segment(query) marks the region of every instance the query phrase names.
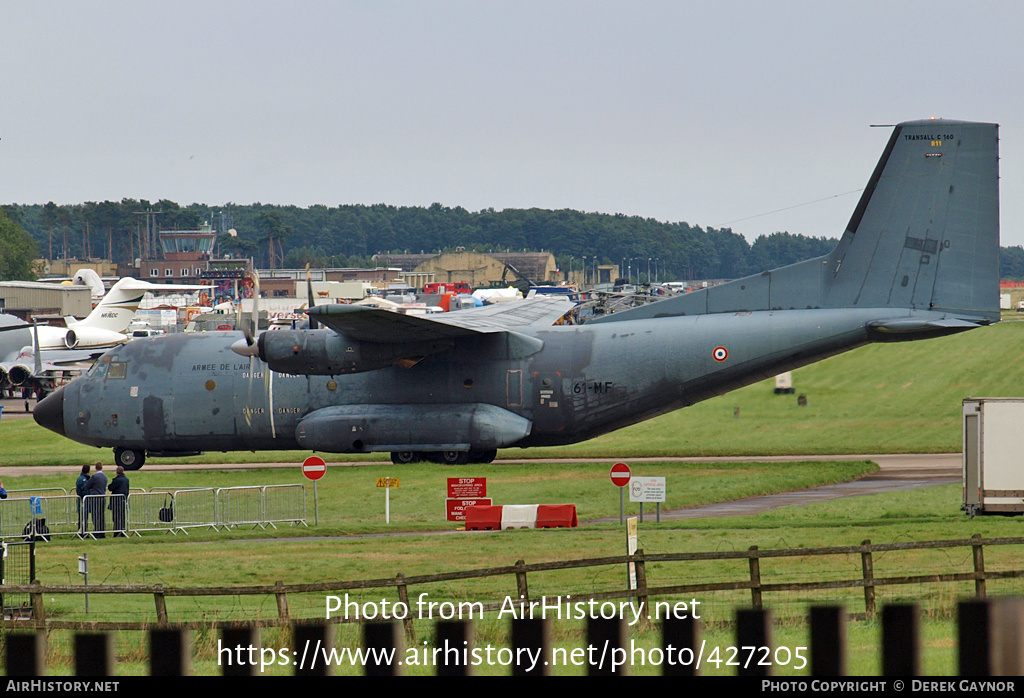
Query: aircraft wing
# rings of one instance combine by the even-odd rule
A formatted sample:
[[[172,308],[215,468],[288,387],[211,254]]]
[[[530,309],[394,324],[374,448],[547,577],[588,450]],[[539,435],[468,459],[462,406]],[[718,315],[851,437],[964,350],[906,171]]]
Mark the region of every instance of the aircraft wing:
[[[387,310],[363,306],[333,304],[316,307],[307,311],[309,315],[330,329],[361,341],[384,343],[402,343],[466,337],[473,335],[549,327],[573,307],[575,303],[562,298],[535,298],[525,300],[428,316],[407,315]]]

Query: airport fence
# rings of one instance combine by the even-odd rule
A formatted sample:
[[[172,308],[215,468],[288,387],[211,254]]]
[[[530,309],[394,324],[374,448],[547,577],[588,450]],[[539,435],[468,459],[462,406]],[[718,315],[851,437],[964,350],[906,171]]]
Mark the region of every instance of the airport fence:
[[[212,628],[250,620],[267,627],[286,625],[296,619],[324,617],[326,596],[339,601],[331,622],[358,623],[380,618],[385,607],[401,606],[406,612],[400,616],[411,639],[415,637],[414,621],[431,619],[467,604],[484,614],[556,599],[601,606],[629,604],[658,611],[662,604],[705,603],[704,608],[764,607],[764,598],[771,595],[775,613],[803,614],[809,605],[842,604],[855,618],[873,619],[880,604],[919,600],[937,618],[949,613],[953,597],[988,598],[991,585],[997,583],[999,595],[1024,594],[1024,538],[985,539],[976,536],[966,539],[862,545],[838,547],[644,554],[532,563],[413,576],[397,575],[390,578],[247,586],[175,587],[160,585],[40,585],[0,587],[0,592],[33,594],[33,623],[46,628],[83,627],[115,618],[118,628],[135,629],[178,621]],[[101,621],[66,611],[76,605],[61,599],[86,593],[111,599],[94,605]],[[151,596],[153,610],[146,612],[144,603],[132,602],[134,621],[123,620],[130,596]],[[43,600],[50,598],[58,610],[50,619]],[[622,579],[636,580],[624,587]]]
[[[291,648],[263,646],[258,626],[245,623],[221,629],[215,657],[222,676],[254,676],[269,671],[305,676],[357,673],[368,675],[400,675],[406,666],[422,664],[441,677],[495,672],[514,675],[546,675],[583,670],[592,677],[644,673],[678,676],[724,673],[757,679],[761,691],[815,691],[956,690],[904,684],[898,679],[923,675],[920,609],[914,604],[884,605],[881,615],[881,675],[894,681],[835,681],[849,675],[847,616],[842,606],[812,607],[806,618],[810,629],[808,645],[792,647],[774,642],[772,613],[764,609],[740,609],[735,612],[734,645],[722,647],[703,639],[701,621],[696,618],[666,618],[660,622],[660,643],[638,642],[623,619],[588,617],[582,647],[555,643],[552,618],[514,618],[508,621],[508,642],[477,642],[473,620],[435,621],[433,642],[406,646],[399,622],[376,622],[363,625],[361,643],[339,643],[335,638],[335,626],[322,622],[288,624]],[[962,677],[1020,677],[1024,671],[1024,598],[967,600],[957,605],[956,673]],[[194,650],[188,627],[148,628],[150,676],[190,676]],[[40,630],[33,633],[5,634],[7,677],[53,676],[46,663],[47,632]],[[112,634],[75,634],[73,667],[78,676],[116,676],[116,655]],[[1014,692],[1014,681],[956,681],[959,691]],[[799,672],[808,675],[770,681],[765,677]]]
[[[193,528],[223,529],[246,525],[264,527],[284,523],[305,525],[305,489],[302,484],[232,488],[192,488],[133,491],[129,496],[112,494],[79,496],[63,494],[56,490],[35,496],[11,497],[0,501],[0,540],[34,539],[47,540],[54,536],[98,537],[102,534],[139,535],[144,532],[163,531],[178,534]]]

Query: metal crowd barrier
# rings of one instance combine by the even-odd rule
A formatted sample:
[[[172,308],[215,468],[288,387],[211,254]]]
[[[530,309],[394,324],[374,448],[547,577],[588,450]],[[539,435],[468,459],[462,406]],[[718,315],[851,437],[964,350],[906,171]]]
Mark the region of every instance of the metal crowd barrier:
[[[129,497],[130,506],[129,513],[129,526],[133,532],[154,531],[173,531],[176,525],[173,519],[173,494],[163,492],[145,492],[133,493]]]
[[[0,538],[7,539],[14,538],[19,539],[42,538],[54,535],[74,535],[78,534],[77,495],[51,497],[36,496],[26,497],[10,497],[5,500],[0,500]]]
[[[219,508],[218,524],[225,528],[237,525],[251,525],[263,528],[266,524],[263,519],[263,487],[230,487],[228,488],[218,488],[217,493]]]
[[[275,528],[275,523],[289,523],[293,525],[301,524],[305,526],[305,488],[301,485],[278,485],[264,487],[264,511],[263,516],[266,523]]]
[[[212,488],[175,489],[134,492],[129,495],[88,495],[81,499],[77,495],[13,497],[0,501],[0,539],[47,539],[51,536],[74,535],[93,538],[108,534],[139,535],[144,531],[165,531],[173,534],[186,533],[189,528],[205,527],[215,529],[244,525],[264,527],[282,523],[305,524],[305,487],[296,484],[288,485]]]
[[[171,500],[174,528],[174,532],[187,532],[186,528],[205,527],[217,529],[217,519],[218,499],[217,490],[213,488],[181,490],[171,493]]]

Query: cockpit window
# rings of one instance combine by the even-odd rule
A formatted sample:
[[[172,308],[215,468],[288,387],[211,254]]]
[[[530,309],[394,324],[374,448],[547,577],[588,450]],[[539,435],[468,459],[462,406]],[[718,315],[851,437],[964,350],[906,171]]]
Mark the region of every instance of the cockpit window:
[[[93,377],[103,378],[106,374],[109,363],[101,361],[96,361],[87,373],[88,376]]]
[[[124,379],[126,375],[127,362],[118,362],[114,361],[109,364],[109,368],[107,372],[107,379]]]

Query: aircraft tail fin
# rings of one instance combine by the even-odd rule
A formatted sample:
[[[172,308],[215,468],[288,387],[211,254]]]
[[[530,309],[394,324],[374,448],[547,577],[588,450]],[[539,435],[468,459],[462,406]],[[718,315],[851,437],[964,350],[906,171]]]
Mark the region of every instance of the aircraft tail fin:
[[[999,318],[999,292],[998,125],[927,119],[897,126],[836,250],[829,257],[830,277],[824,304],[828,307],[900,307],[942,311],[958,317],[964,314],[995,320]]]
[[[69,323],[68,327],[89,327],[123,333],[129,326],[147,290],[137,281],[130,277],[124,277],[113,286],[87,317],[73,325]]]
[[[602,318],[594,322],[609,322],[664,316],[750,311],[816,308],[897,308],[938,312],[944,316],[984,324],[999,320],[998,125],[937,119],[897,124],[836,249],[828,255]]]

